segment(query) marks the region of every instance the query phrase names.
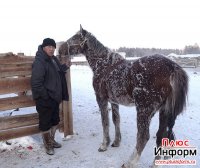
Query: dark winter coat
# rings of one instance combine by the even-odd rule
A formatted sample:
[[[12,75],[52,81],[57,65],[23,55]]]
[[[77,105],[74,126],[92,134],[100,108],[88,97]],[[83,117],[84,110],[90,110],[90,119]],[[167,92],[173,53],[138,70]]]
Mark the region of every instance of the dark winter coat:
[[[68,94],[67,85],[65,77],[65,73],[68,68],[65,64],[61,65],[57,58],[55,56],[49,57],[43,50],[41,46],[39,46],[36,55],[35,60],[32,66],[32,70],[31,83],[33,99],[37,100],[37,99],[41,98],[46,100],[50,98],[51,98],[58,102],[59,103],[63,100],[68,100],[69,98]],[[56,62],[58,66],[56,67],[53,62],[52,59]]]

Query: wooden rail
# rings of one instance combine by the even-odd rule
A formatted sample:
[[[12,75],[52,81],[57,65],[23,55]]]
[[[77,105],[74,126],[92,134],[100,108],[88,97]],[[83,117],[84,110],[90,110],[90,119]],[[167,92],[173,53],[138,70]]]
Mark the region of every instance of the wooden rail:
[[[0,54],[0,95],[13,94],[17,95],[13,97],[8,97],[0,98],[0,114],[6,110],[10,110],[18,108],[22,108],[35,106],[35,102],[33,100],[31,95],[28,95],[25,93],[31,90],[30,82],[31,74],[31,70],[32,64],[34,60],[34,57],[28,56],[22,56],[16,55],[12,53],[8,53],[4,54]],[[38,115],[36,111],[30,111],[30,113],[28,114],[0,117],[0,141],[35,134],[40,132],[38,125],[39,121],[38,119]],[[60,105],[60,121],[59,125],[62,132],[64,132],[64,136],[73,134],[73,123],[72,108],[71,91],[70,68],[66,74],[67,84],[68,82],[68,88],[70,99],[69,101],[63,101]]]

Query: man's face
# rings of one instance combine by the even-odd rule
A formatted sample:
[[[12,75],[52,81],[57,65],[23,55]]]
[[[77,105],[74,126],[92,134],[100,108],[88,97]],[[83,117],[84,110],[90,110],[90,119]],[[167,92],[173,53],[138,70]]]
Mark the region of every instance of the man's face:
[[[44,48],[43,46],[43,50],[47,53],[46,54],[51,57],[52,56],[53,56],[55,51],[55,47],[53,46],[45,46]]]

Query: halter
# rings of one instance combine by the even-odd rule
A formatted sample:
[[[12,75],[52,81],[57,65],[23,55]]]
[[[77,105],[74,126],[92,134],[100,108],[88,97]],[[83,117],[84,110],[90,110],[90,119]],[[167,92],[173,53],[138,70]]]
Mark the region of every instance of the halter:
[[[67,47],[67,54],[65,55],[56,55],[61,58],[65,58],[66,56],[70,56],[73,54],[70,54],[70,47],[77,46],[79,46],[82,50],[87,40],[86,38],[85,40],[84,40],[79,44],[75,44],[69,45],[68,41],[67,43],[66,41]]]
[[[79,46],[82,50],[84,46],[87,40],[88,39],[84,39],[80,44],[75,44],[69,45],[68,41],[67,43],[66,41],[68,49],[68,51],[67,55],[71,56],[69,55],[71,55],[70,52],[70,47],[77,46]]]

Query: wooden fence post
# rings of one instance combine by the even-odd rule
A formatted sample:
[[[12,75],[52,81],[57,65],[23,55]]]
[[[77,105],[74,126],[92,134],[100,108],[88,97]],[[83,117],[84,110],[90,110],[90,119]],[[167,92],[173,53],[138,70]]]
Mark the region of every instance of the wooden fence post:
[[[63,114],[64,130],[64,137],[66,137],[68,135],[73,135],[73,122],[72,107],[72,99],[71,84],[71,80],[70,67],[67,71],[66,75],[67,85],[68,87],[69,101],[63,101],[62,105],[63,110]]]

